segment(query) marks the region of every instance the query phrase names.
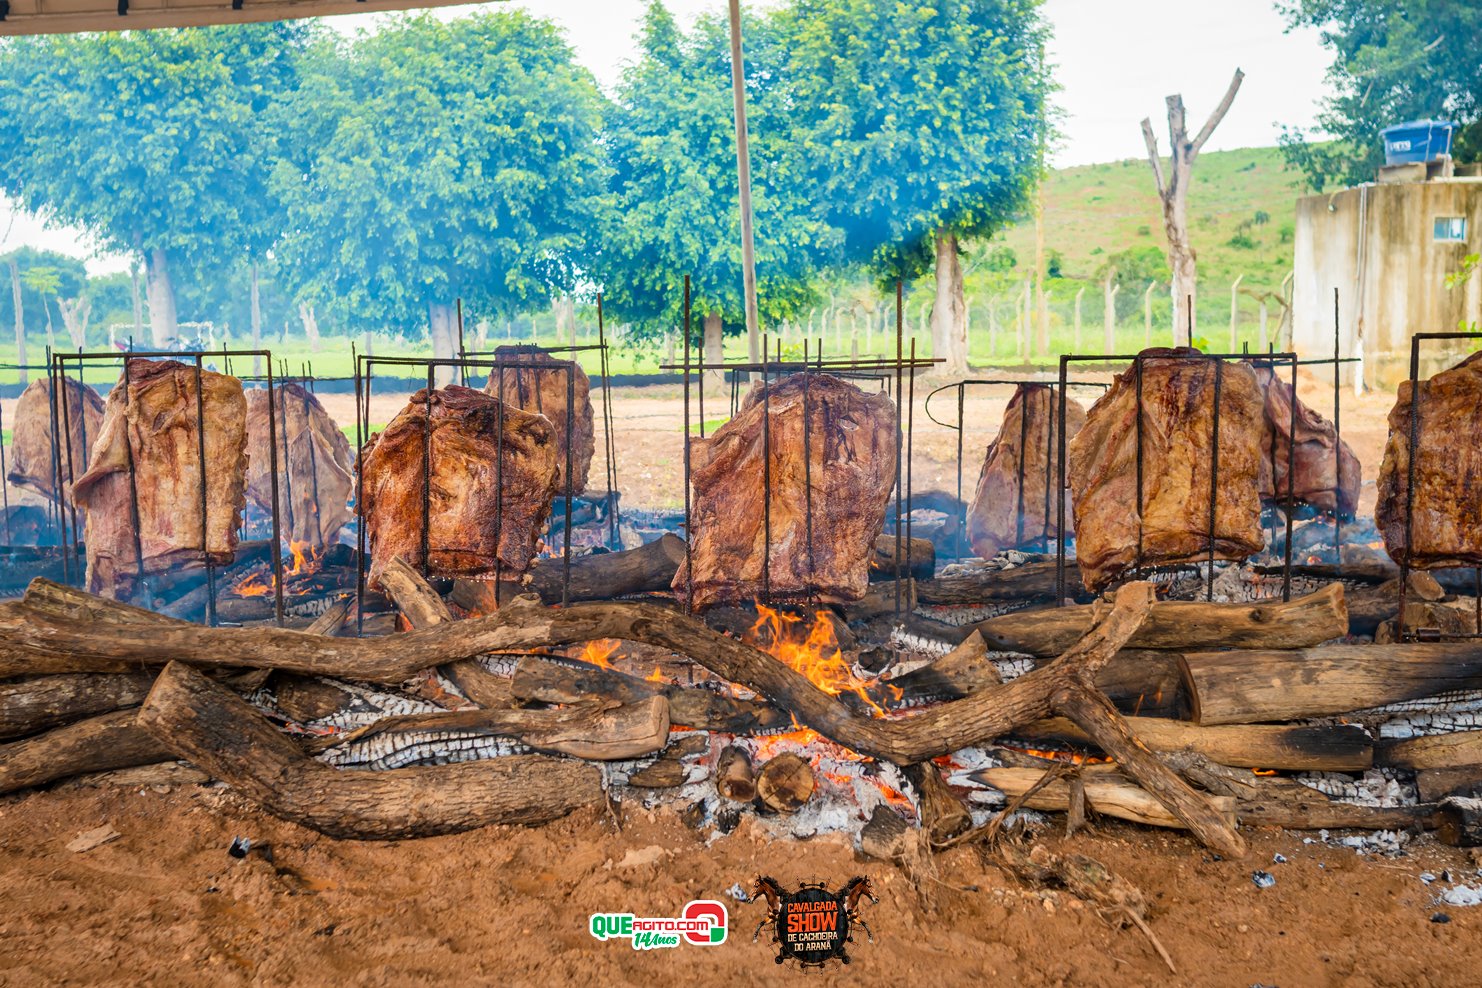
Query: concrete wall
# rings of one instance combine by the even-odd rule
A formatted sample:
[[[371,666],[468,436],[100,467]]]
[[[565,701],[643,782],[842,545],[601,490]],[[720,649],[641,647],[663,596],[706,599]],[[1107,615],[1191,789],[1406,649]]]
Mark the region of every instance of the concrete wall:
[[[1362,356],[1365,384],[1389,391],[1408,374],[1411,333],[1456,331],[1460,322],[1482,322],[1482,271],[1475,272],[1465,285],[1446,290],[1445,277],[1458,269],[1465,255],[1482,252],[1482,180],[1455,179],[1405,184],[1372,184],[1298,200],[1294,241],[1293,346],[1305,358],[1331,355],[1334,345],[1333,289],[1339,289],[1339,340],[1342,356]],[[1469,349],[1466,341],[1424,344],[1422,377],[1452,363]],[[1433,241],[1433,220],[1445,216],[1467,217],[1467,238],[1463,244]],[[1347,381],[1354,365],[1346,365],[1344,376]]]

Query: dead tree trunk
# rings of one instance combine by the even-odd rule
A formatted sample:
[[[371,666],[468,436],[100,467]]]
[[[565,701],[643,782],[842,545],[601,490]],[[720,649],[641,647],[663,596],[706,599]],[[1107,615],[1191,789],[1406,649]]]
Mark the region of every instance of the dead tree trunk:
[[[17,349],[17,363],[22,368],[19,372],[19,379],[24,386],[28,381],[28,372],[24,369],[26,365],[25,338],[23,310],[22,287],[16,261],[12,258],[9,262],[13,299],[15,340]]]
[[[1184,103],[1181,95],[1171,95],[1166,98],[1171,157],[1167,176],[1163,171],[1156,138],[1149,117],[1143,120],[1141,126],[1163,211],[1171,267],[1175,341],[1182,339],[1187,343],[1192,338],[1194,325],[1192,310],[1196,292],[1196,254],[1190,240],[1187,207],[1192,165],[1199,152],[1229,109],[1243,80],[1243,72],[1237,69],[1223,98],[1197,135],[1191,141],[1187,134]]]
[[[944,229],[936,235],[935,302],[932,308],[931,321],[934,357],[946,361],[938,367],[939,372],[948,376],[965,374],[967,370],[966,307],[963,277],[956,235]]]
[[[153,343],[158,348],[164,348],[178,333],[175,291],[169,270],[168,256],[163,249],[155,248],[146,255],[146,286]]]

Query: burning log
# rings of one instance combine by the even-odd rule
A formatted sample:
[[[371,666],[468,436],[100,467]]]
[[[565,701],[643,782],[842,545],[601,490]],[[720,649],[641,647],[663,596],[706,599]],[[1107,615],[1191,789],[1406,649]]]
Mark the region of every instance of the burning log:
[[[0,674],[10,667],[33,673],[111,670],[121,664],[158,662],[167,658],[208,665],[222,663],[395,683],[433,665],[485,653],[615,638],[644,642],[681,651],[726,680],[758,692],[814,730],[858,752],[903,764],[922,761],[1010,733],[1017,726],[1058,713],[1071,718],[1101,747],[1186,822],[1205,843],[1227,856],[1240,857],[1245,845],[1219,814],[1136,741],[1109,700],[1094,690],[1094,676],[1139,626],[1154,602],[1151,584],[1133,583],[1119,589],[1103,620],[1058,660],[1013,681],[897,721],[861,716],[783,662],[668,609],[635,602],[575,604],[565,608],[544,608],[523,600],[488,618],[453,623],[382,639],[330,639],[273,628],[233,629],[180,625],[140,630],[124,625],[106,635],[27,610],[25,602],[0,605]]]
[[[127,709],[92,717],[19,741],[0,746],[0,793],[10,792],[81,774],[149,764],[172,758],[171,750],[136,724],[136,711]]]
[[[1126,722],[1140,742],[1156,752],[1194,752],[1224,765],[1297,771],[1362,771],[1374,765],[1374,745],[1367,731],[1357,725],[1312,726],[1298,725],[1236,725],[1204,728],[1187,722],[1145,717],[1129,717]],[[1086,734],[1064,719],[1051,719],[1014,730],[1014,738],[1028,740],[1055,740],[1083,743],[1090,741]]]
[[[628,784],[642,788],[677,788],[687,781],[687,770],[683,763],[683,759],[700,753],[708,748],[708,738],[701,734],[691,734],[674,741],[663,750],[659,759],[629,777]]]
[[[630,704],[661,695],[668,701],[671,723],[696,729],[738,734],[764,733],[787,726],[791,721],[789,716],[764,703],[739,700],[706,690],[640,679],[615,670],[584,664],[566,664],[535,656],[526,656],[517,665],[512,684],[512,694],[518,700],[566,704],[598,696]]]
[[[935,571],[936,560],[935,546],[930,540],[922,538],[905,538],[903,534],[900,543],[900,556],[899,575],[901,579],[913,578],[920,580],[931,579]],[[871,581],[892,580],[897,576],[896,554],[897,550],[895,535],[891,534],[880,534],[874,541],[869,563],[869,577]]]
[[[1159,799],[1135,784],[1111,778],[1093,777],[1084,781],[1085,801],[1089,809],[1103,815],[1157,827],[1187,829],[1186,822],[1169,811]],[[970,774],[973,780],[1003,792],[1011,798],[1027,793],[1043,779],[1044,771],[1030,768],[988,768]],[[1029,796],[1024,805],[1032,809],[1067,813],[1071,803],[1071,783],[1064,778],[1047,783]],[[1205,798],[1223,824],[1233,831],[1235,824],[1235,801],[1229,797],[1215,796]]]
[[[1410,645],[1332,645],[1307,649],[1187,653],[1180,655],[1180,668],[1194,721],[1201,725],[1269,723],[1342,715],[1355,711],[1482,685],[1482,644],[1414,644]]]
[[[757,800],[765,807],[776,813],[794,813],[811,798],[816,784],[814,774],[807,761],[791,752],[778,755],[765,763],[755,776]]]
[[[235,788],[276,816],[336,838],[388,840],[448,834],[493,824],[531,824],[551,821],[583,806],[600,804],[603,798],[599,769],[579,762],[536,755],[505,757],[467,763],[376,772],[339,771],[310,759],[246,703],[185,665],[171,662],[139,712],[139,724],[174,753]]]
[[[1416,781],[1420,799],[1425,803],[1439,802],[1448,796],[1456,795],[1469,796],[1482,791],[1482,763],[1451,768],[1422,769],[1416,773]]]
[[[123,375],[111,391],[89,468],[74,484],[74,502],[86,511],[87,584],[90,590],[110,597],[134,594],[139,575],[166,572],[205,555],[218,565],[232,562],[245,501],[246,441],[246,404],[240,380],[171,360],[157,361],[129,358]]]
[[[1147,620],[1129,642],[1129,646],[1148,649],[1253,648],[1295,648],[1315,645],[1347,634],[1348,618],[1342,585],[1334,583],[1317,592],[1289,601],[1252,604],[1169,601],[1155,603]],[[1094,616],[1091,605],[1071,606],[1010,613],[987,619],[977,626],[990,648],[1042,656],[1058,655],[1089,631]]]
[[[70,481],[86,473],[91,446],[101,430],[105,404],[95,390],[64,376],[63,398],[60,403],[54,401],[50,378],[33,380],[21,394],[12,416],[10,466],[6,479],[12,484],[32,490],[48,500],[71,500]],[[66,430],[68,437],[58,456],[53,447],[53,426],[58,435]]]
[[[79,674],[38,677],[0,684],[0,739],[21,737],[84,718],[138,705],[148,693],[154,679],[153,674],[142,672],[112,674]]]
[[[723,749],[718,757],[715,770],[715,782],[718,794],[722,797],[735,802],[744,803],[752,801],[756,796],[756,783],[751,760],[746,751],[734,745],[730,745]]]
[[[950,789],[937,766],[930,761],[904,767],[903,772],[918,792],[917,808],[921,826],[933,843],[941,844],[972,826],[971,814],[963,803]]]
[[[685,558],[685,542],[674,534],[666,534],[659,539],[634,549],[575,557],[570,562],[569,600],[605,600],[628,595],[668,591],[675,575]],[[547,557],[536,562],[531,569],[529,588],[549,604],[562,601],[563,560],[558,557]]]

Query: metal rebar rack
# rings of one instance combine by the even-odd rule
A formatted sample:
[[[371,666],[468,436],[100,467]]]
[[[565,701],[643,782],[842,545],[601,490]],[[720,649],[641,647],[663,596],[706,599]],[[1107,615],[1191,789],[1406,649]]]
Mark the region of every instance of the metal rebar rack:
[[[281,531],[276,397],[271,351],[265,350],[222,350],[207,351],[84,351],[51,353],[48,367],[51,404],[52,476],[67,476],[67,485],[57,484],[57,504],[63,547],[63,581],[72,582],[71,566],[76,564],[81,578],[83,562],[79,550],[82,534],[75,502],[63,509],[61,491],[71,489],[77,478],[71,443],[70,402],[65,399],[69,365],[76,363],[77,384],[86,388],[85,371],[89,365],[122,363],[122,375],[112,386],[122,385],[126,409],[131,398],[131,364],[136,360],[168,360],[194,366],[196,416],[199,468],[199,501],[202,536],[201,550],[207,577],[207,624],[217,623],[216,565],[208,549],[209,512],[203,381],[205,359],[221,358],[224,364],[233,357],[265,359],[268,373],[262,378],[247,377],[241,380],[265,380],[268,388],[269,466],[272,525],[269,556],[272,565],[275,620],[280,627],[284,622],[283,567]],[[129,434],[125,429],[125,447],[130,499],[130,517],[137,576],[135,595],[146,588],[147,576],[143,551],[135,453]],[[67,437],[64,456],[62,435]],[[68,538],[69,517],[72,535]]]
[[[1406,438],[1408,455],[1405,484],[1404,551],[1399,561],[1400,573],[1395,637],[1397,641],[1435,640],[1442,636],[1429,629],[1418,629],[1413,634],[1407,630],[1405,617],[1407,590],[1412,566],[1413,518],[1416,478],[1416,458],[1420,447],[1421,413],[1419,390],[1420,350],[1423,343],[1433,341],[1482,339],[1482,332],[1450,332],[1446,333],[1419,333],[1411,335],[1409,422],[1408,434]],[[1474,632],[1469,634],[1447,632],[1443,637],[1469,640],[1482,639],[1482,566],[1473,567],[1474,585]]]
[[[1228,360],[1290,367],[1293,398],[1287,448],[1287,500],[1282,599],[1289,602],[1291,593],[1292,507],[1295,502],[1295,442],[1297,378],[1298,359],[1296,353],[1238,354],[1208,354],[1183,348],[1183,352],[1143,353],[1128,355],[1061,355],[1059,363],[1059,385],[1057,455],[1059,490],[1067,485],[1066,390],[1069,384],[1068,365],[1077,362],[1131,362],[1135,382],[1136,419],[1135,440],[1136,510],[1138,517],[1138,541],[1132,577],[1140,577],[1144,572],[1143,549],[1143,512],[1145,508],[1143,365],[1149,359],[1212,363],[1214,367],[1210,453],[1210,484],[1208,510],[1206,600],[1213,600],[1214,566],[1217,556],[1215,535],[1219,484],[1219,434],[1223,368]],[[1065,500],[1058,499],[1057,518],[1056,563],[1057,605],[1066,604],[1066,559]]]
[[[908,356],[903,323],[903,285],[896,284],[896,352],[894,357],[825,358],[821,339],[814,350],[805,338],[802,359],[774,359],[770,334],[762,334],[761,361],[713,362],[692,359],[691,280],[685,275],[683,287],[684,362],[662,365],[661,370],[682,371],[684,400],[683,423],[683,461],[686,595],[686,612],[693,611],[693,496],[691,442],[691,392],[696,392],[699,420],[699,438],[704,438],[705,372],[731,373],[732,411],[740,408],[736,390],[741,375],[751,376],[760,385],[763,431],[763,547],[761,604],[774,603],[771,573],[772,532],[771,435],[770,399],[774,380],[802,373],[804,493],[804,521],[809,573],[801,592],[790,593],[787,597],[811,605],[818,597],[815,579],[810,380],[813,374],[878,381],[887,394],[894,379],[897,442],[895,472],[894,564],[895,612],[899,616],[904,605],[903,584],[909,571],[908,552],[911,535],[912,439],[916,374],[942,362],[938,359],[917,357],[914,337],[910,342]],[[903,554],[903,537],[908,554]]]

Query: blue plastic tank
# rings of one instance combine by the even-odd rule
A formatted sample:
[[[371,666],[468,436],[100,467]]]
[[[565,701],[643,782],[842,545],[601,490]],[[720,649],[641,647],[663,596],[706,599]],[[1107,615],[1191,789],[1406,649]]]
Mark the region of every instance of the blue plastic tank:
[[[1386,165],[1431,162],[1448,154],[1456,123],[1442,120],[1418,120],[1399,124],[1384,129],[1380,132],[1384,143]]]

